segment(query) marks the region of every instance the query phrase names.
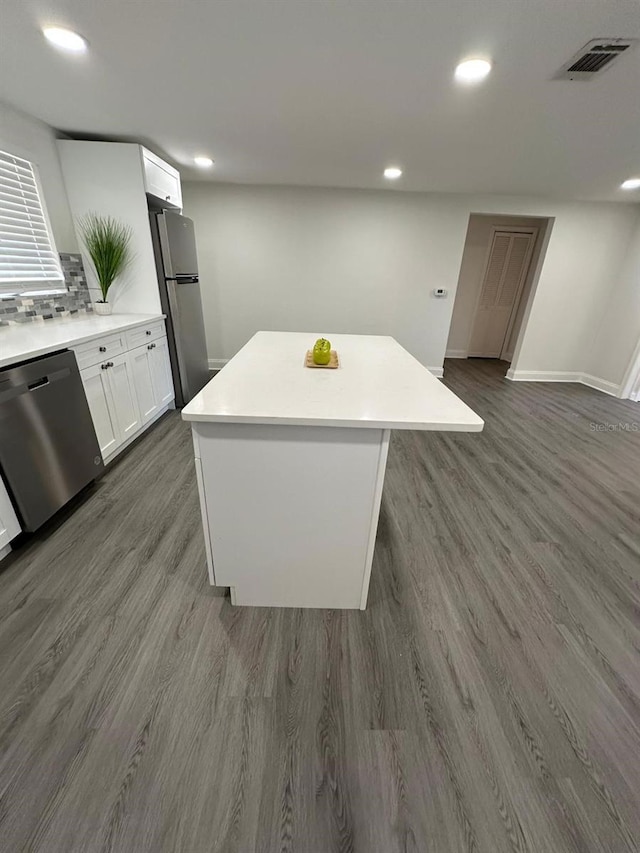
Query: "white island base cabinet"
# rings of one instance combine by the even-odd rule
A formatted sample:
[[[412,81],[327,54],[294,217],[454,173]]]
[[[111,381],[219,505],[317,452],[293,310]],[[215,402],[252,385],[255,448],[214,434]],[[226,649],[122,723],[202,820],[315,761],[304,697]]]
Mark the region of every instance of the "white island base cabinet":
[[[230,587],[233,605],[365,609],[389,442],[389,430],[281,425],[192,423],[210,580],[213,585]]]
[[[270,606],[365,609],[391,429],[408,429],[480,432],[483,421],[390,336],[327,335],[341,356],[338,370],[309,370],[304,367],[304,354],[320,333],[258,332],[212,381],[195,396],[182,411],[182,417],[191,423],[210,580],[213,585],[230,586],[233,604]]]

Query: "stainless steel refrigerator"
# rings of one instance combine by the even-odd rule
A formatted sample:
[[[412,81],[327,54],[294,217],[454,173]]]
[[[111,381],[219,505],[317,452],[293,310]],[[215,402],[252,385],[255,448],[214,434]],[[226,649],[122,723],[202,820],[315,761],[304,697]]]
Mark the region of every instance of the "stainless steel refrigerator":
[[[209,374],[204,323],[199,280],[193,220],[172,211],[164,210],[159,212],[150,211],[150,220],[162,309],[167,316],[167,333],[177,406],[185,406],[211,378]]]

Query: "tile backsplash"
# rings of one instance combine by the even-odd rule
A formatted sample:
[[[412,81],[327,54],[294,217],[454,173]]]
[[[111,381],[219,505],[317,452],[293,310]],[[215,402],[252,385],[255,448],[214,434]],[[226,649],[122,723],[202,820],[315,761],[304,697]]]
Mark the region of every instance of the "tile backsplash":
[[[55,319],[93,312],[91,300],[80,253],[60,253],[60,259],[68,292],[64,294],[23,297],[0,297],[0,326],[33,322],[55,321]]]

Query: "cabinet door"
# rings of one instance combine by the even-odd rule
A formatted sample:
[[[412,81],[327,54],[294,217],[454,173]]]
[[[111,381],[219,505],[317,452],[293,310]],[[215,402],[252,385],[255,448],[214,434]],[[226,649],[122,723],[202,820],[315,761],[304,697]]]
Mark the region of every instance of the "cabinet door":
[[[107,372],[113,405],[113,410],[118,426],[122,442],[136,433],[141,427],[141,419],[138,407],[130,353],[125,353],[110,360]]]
[[[108,375],[110,371],[99,364],[81,371],[81,376],[90,411],[103,459],[112,454],[121,442],[118,424],[116,420]]]
[[[180,176],[178,172],[158,158],[145,151],[143,155],[143,163],[146,191],[157,198],[163,201],[166,205],[180,208],[182,205]]]
[[[145,424],[154,417],[159,407],[152,374],[152,356],[153,350],[149,349],[150,344],[132,350],[129,354],[130,361],[135,387],[138,405],[142,424]]]
[[[163,337],[150,344],[150,359],[152,378],[155,396],[158,408],[162,408],[174,399],[174,389],[168,349],[167,338]]]
[[[0,549],[5,548],[16,535],[22,530],[4,483],[0,477]]]

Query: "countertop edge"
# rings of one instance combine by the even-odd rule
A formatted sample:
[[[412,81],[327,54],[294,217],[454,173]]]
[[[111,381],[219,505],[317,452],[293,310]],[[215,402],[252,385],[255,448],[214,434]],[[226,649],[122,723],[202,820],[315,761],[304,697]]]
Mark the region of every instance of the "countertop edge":
[[[152,322],[166,319],[166,314],[161,313],[157,314],[140,315],[140,319],[133,320],[129,319],[125,320],[119,325],[109,329],[105,329],[70,337],[65,341],[61,341],[51,344],[45,344],[34,349],[25,350],[22,354],[5,357],[0,357],[0,368],[8,367],[17,363],[81,344],[97,338],[103,337]],[[63,322],[66,327],[72,325],[75,320]],[[90,318],[83,317],[78,322],[83,322]]]
[[[184,421],[194,424],[205,424],[210,423],[217,424],[303,426],[400,430],[468,432],[481,432],[484,427],[484,421],[480,419],[480,423],[440,422],[416,422],[345,420],[326,418],[297,418],[242,416],[225,416],[185,414],[184,409],[180,415]]]

